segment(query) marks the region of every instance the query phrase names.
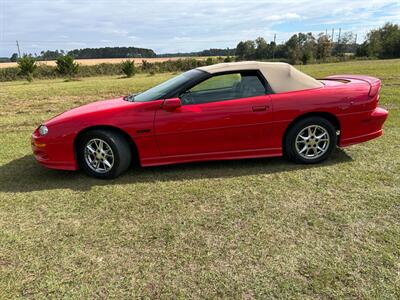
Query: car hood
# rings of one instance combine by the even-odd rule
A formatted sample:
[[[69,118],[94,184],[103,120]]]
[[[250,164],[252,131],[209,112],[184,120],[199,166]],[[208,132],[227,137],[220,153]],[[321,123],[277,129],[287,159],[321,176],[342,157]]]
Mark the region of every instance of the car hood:
[[[64,121],[71,119],[75,119],[84,116],[101,113],[102,112],[112,113],[118,110],[127,108],[139,103],[125,101],[123,97],[114,99],[99,101],[87,104],[67,111],[60,114],[44,123],[47,125],[53,125],[58,123]]]

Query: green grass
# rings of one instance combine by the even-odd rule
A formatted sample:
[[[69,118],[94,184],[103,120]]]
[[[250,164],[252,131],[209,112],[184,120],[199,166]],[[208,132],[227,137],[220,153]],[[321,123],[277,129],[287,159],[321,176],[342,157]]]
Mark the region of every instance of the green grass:
[[[87,78],[81,81],[65,82],[61,80],[0,83],[0,298],[177,298],[327,298],[392,299],[400,297],[400,115],[400,59],[304,66],[300,69],[316,77],[344,73],[367,74],[382,78],[381,106],[390,109],[390,116],[385,125],[385,135],[377,140],[337,151],[326,163],[313,166],[296,165],[279,158],[188,164],[132,170],[116,180],[104,181],[89,178],[79,172],[63,172],[43,169],[32,159],[30,147],[30,134],[39,122],[65,110],[85,103],[141,90],[169,78],[172,74],[150,76],[138,75],[131,79],[112,77]]]

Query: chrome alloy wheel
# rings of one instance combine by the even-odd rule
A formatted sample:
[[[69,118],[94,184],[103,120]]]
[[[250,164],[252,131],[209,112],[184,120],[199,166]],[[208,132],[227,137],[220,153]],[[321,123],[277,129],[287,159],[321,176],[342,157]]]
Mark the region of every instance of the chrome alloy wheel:
[[[92,170],[98,173],[105,173],[111,170],[114,164],[114,154],[109,144],[103,140],[98,138],[95,138],[88,141],[85,147],[84,153],[84,157],[87,164]]]
[[[319,125],[310,125],[301,130],[296,137],[295,145],[297,153],[301,156],[306,159],[315,159],[324,155],[327,151],[329,147],[330,142],[330,138],[327,130]]]

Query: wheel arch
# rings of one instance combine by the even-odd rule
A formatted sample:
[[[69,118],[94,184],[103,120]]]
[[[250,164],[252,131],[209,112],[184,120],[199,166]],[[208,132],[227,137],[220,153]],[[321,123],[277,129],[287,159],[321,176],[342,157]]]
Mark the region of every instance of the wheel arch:
[[[76,161],[78,161],[77,158],[77,149],[78,141],[82,138],[84,134],[92,130],[106,130],[118,133],[122,135],[128,142],[131,150],[132,156],[132,163],[136,163],[135,164],[139,163],[139,152],[136,144],[132,137],[124,130],[118,127],[117,127],[110,125],[93,125],[95,126],[90,126],[83,129],[79,131],[74,140],[73,149],[74,147],[74,156]]]
[[[306,118],[313,117],[321,117],[326,119],[327,120],[335,127],[336,131],[340,131],[340,129],[341,129],[339,120],[334,114],[327,112],[310,112],[298,116],[290,122],[290,123],[286,128],[284,133],[282,137],[282,148],[284,152],[284,147],[283,147],[286,136],[291,127],[299,121]],[[337,141],[337,145],[339,144],[339,140],[340,136],[338,136]]]

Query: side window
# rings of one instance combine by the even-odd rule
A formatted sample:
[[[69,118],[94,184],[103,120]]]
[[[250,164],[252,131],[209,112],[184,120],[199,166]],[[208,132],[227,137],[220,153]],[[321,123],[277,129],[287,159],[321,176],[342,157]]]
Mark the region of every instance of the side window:
[[[198,104],[236,99],[262,95],[267,92],[256,71],[247,71],[245,72],[231,73],[216,75],[211,77],[189,89],[180,96],[183,105],[192,104]]]
[[[189,90],[192,92],[198,92],[210,90],[227,89],[232,88],[241,81],[241,74],[237,73],[232,73],[234,74],[229,74],[214,76],[202,82]]]

